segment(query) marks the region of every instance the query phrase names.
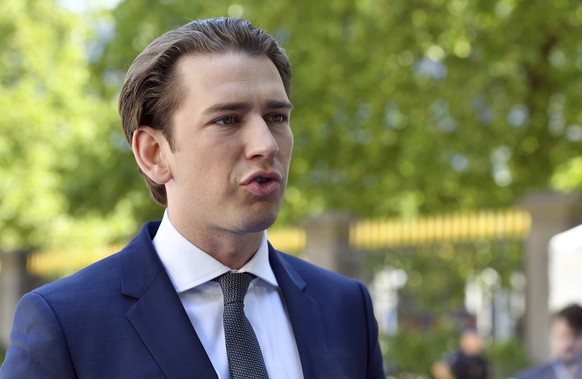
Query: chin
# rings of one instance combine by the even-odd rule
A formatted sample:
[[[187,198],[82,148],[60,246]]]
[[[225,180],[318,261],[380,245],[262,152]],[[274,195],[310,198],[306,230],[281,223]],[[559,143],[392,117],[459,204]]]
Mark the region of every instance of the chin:
[[[264,210],[261,212],[253,212],[253,216],[246,215],[246,220],[242,221],[245,225],[244,229],[249,232],[260,232],[265,230],[272,226],[275,222],[277,218],[278,214],[278,209],[276,212],[273,210]]]
[[[276,216],[273,217],[268,219],[266,218],[261,220],[257,220],[257,222],[253,224],[253,229],[258,232],[261,231],[267,230],[269,228],[274,224],[276,220]]]
[[[576,356],[573,354],[566,353],[566,354],[561,355],[558,359],[562,361],[562,362],[566,364],[570,364],[574,362],[576,360]]]

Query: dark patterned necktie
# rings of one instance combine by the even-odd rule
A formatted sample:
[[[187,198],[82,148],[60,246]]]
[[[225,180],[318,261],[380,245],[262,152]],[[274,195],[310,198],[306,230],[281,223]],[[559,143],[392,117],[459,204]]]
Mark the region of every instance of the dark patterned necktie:
[[[225,333],[226,347],[231,379],[268,379],[268,375],[258,341],[250,323],[244,313],[244,300],[248,287],[254,276],[248,273],[227,273],[215,279],[220,284],[224,297],[224,301],[223,324]]]

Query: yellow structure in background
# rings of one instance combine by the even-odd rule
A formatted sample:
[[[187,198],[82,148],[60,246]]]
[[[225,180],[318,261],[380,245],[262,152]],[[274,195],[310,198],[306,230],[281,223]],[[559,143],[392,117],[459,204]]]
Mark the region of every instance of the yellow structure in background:
[[[306,235],[304,230],[298,227],[290,228],[277,227],[269,230],[268,233],[268,241],[277,249],[295,255],[300,255],[304,249],[306,242]]]
[[[54,279],[71,274],[97,261],[107,257],[121,250],[126,244],[119,244],[121,245],[106,246],[89,249],[54,250],[41,251],[31,254],[28,264],[28,271],[33,275]],[[303,230],[299,228],[284,228],[278,227],[268,231],[268,238],[271,243],[279,249],[286,252],[297,255],[301,253],[305,245],[305,234]]]
[[[409,220],[391,219],[360,220],[352,224],[350,232],[350,245],[359,250],[370,250],[402,246],[415,246],[446,242],[457,242],[484,239],[523,239],[530,229],[531,217],[527,212],[515,209],[504,209],[423,217]],[[91,250],[43,251],[32,254],[29,261],[29,272],[42,277],[57,278],[73,273],[120,250],[125,245],[96,248]],[[276,227],[268,231],[269,241],[280,250],[299,255],[305,250],[306,236],[304,229],[296,227],[288,228]]]
[[[524,239],[530,228],[531,220],[529,213],[515,209],[506,209],[504,210],[490,210],[471,213],[462,213],[432,216],[407,220],[396,219],[374,220],[363,220],[357,223],[352,227],[350,235],[350,242],[356,249],[369,250],[389,247],[426,245],[434,243],[470,241],[482,239]]]
[[[78,250],[74,249],[66,250],[53,250],[41,251],[31,254],[29,258],[27,270],[32,275],[54,279],[69,275],[95,262],[113,254],[119,251],[124,245],[118,246],[107,246],[90,249],[86,249]]]

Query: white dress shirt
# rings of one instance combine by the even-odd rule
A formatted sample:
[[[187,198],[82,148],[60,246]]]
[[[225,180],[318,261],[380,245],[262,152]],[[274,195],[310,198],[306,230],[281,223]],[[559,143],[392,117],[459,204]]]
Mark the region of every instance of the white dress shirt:
[[[579,368],[575,363],[569,369],[564,362],[560,361],[561,360],[556,360],[552,365],[557,379],[575,379],[580,377],[578,372]]]
[[[212,279],[232,270],[215,259],[191,243],[177,231],[171,222],[166,211],[153,241],[154,246],[178,294],[186,312],[220,379],[230,379],[223,326],[223,295],[219,284]],[[255,255],[237,272],[248,272],[258,277],[251,282],[245,300],[245,313],[256,334],[270,379],[292,379],[303,378],[298,350],[288,315],[285,308],[276,278],[269,264],[267,240],[265,231],[261,245]]]

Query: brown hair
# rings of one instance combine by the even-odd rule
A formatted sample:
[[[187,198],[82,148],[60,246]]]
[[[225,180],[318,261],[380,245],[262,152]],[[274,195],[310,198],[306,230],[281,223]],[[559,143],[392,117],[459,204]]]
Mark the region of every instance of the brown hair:
[[[565,320],[568,325],[572,328],[577,336],[582,335],[582,306],[575,304],[571,304],[557,312],[552,316],[552,320],[560,319]]]
[[[237,19],[220,17],[206,20],[195,20],[168,32],[157,38],[139,54],[129,68],[119,96],[119,110],[126,139],[131,146],[133,134],[141,124],[161,130],[173,150],[172,127],[173,112],[180,106],[184,92],[175,69],[177,60],[184,55],[197,54],[207,55],[214,54],[225,54],[231,52],[242,52],[252,56],[266,55],[275,65],[281,77],[286,93],[290,95],[291,68],[289,60],[285,52],[271,36],[264,31],[251,25],[248,21]],[[163,206],[167,205],[166,186],[155,183],[139,169],[154,199]]]

